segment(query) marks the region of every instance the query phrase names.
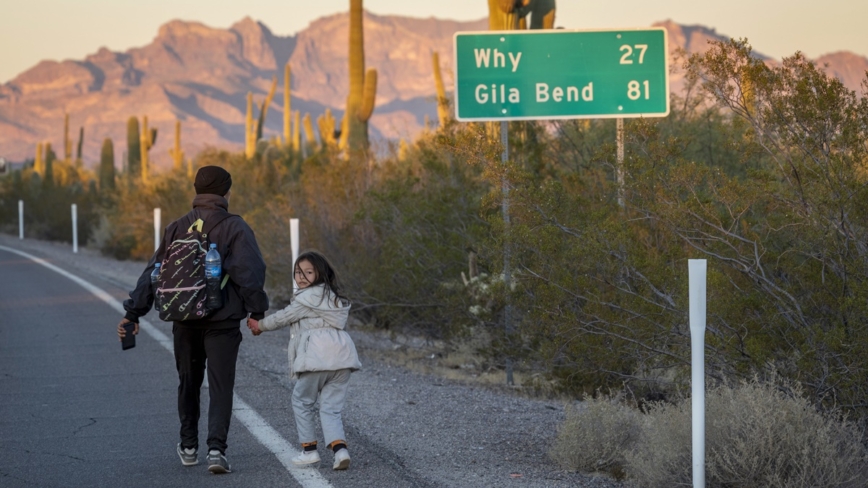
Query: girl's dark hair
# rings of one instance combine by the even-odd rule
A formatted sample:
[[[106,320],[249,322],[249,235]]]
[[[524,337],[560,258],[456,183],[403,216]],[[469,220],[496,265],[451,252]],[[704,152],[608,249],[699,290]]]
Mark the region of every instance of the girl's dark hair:
[[[342,287],[334,268],[326,257],[316,250],[309,250],[301,253],[297,258],[294,265],[293,272],[299,269],[299,263],[303,261],[308,261],[313,266],[317,276],[311,286],[315,285],[324,284],[327,294],[334,294],[336,305],[339,300],[348,300],[343,294]]]

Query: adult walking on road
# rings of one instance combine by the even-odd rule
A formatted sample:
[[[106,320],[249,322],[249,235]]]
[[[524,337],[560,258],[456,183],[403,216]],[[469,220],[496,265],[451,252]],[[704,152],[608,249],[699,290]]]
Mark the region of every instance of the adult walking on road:
[[[172,243],[181,242],[195,228],[208,243],[215,244],[222,259],[223,282],[221,291],[223,306],[200,317],[173,322],[174,353],[179,377],[178,408],[180,423],[180,440],[176,449],[184,466],[198,465],[198,423],[200,415],[200,392],[206,369],[209,383],[208,453],[207,458],[209,472],[216,474],[232,472],[225,455],[232,410],[237,355],[242,338],[240,322],[246,319],[249,327],[257,325],[270,305],[264,289],[266,268],[253,231],[240,216],[228,213],[232,176],[222,167],[206,166],[199,169],[194,182],[196,193],[190,212],[167,226],[159,247],[144,270],[124,306],[126,313],[117,328],[119,339],[125,337],[124,324],[134,323],[133,335],[138,333],[140,317],[147,314],[155,300],[156,290],[152,289],[150,277],[156,263],[163,263],[162,270],[167,271],[167,249],[174,248]]]

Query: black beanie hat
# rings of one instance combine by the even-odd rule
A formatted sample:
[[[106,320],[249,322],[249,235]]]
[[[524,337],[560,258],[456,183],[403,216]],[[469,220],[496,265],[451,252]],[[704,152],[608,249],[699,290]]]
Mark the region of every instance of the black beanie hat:
[[[198,170],[194,183],[196,194],[213,194],[221,196],[225,196],[231,187],[232,182],[230,173],[218,166],[204,166]]]

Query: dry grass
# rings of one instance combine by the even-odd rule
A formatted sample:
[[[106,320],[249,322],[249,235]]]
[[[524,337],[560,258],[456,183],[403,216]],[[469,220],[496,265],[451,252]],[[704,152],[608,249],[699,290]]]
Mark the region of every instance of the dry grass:
[[[747,488],[758,487],[778,488],[791,487],[864,487],[867,482],[868,453],[862,443],[862,432],[853,424],[839,419],[835,413],[821,414],[798,394],[798,390],[788,385],[767,384],[754,381],[733,387],[723,386],[708,391],[706,401],[706,479],[708,487]],[[642,422],[642,434],[635,448],[627,454],[625,468],[629,476],[641,487],[691,486],[691,402],[685,401],[675,405],[656,404]],[[787,395],[783,391],[796,391],[794,396]]]
[[[769,384],[754,381],[733,387],[721,386],[708,391],[706,399],[706,486],[710,488],[756,488],[868,487],[868,452],[862,442],[863,434],[855,424],[842,420],[837,412],[820,413],[799,395],[799,391],[791,385]],[[640,488],[666,488],[692,485],[692,413],[690,401],[652,404],[644,416],[625,404],[606,397],[586,399],[581,407],[569,409],[565,423],[561,426],[552,456],[566,469],[588,472],[604,471],[617,477],[623,476]]]
[[[558,435],[550,455],[559,465],[568,470],[589,473],[604,472],[617,478],[623,477],[624,454],[634,445],[639,434],[639,414],[616,398],[601,395],[596,398],[587,398],[578,406],[567,406],[566,419],[559,429]]]

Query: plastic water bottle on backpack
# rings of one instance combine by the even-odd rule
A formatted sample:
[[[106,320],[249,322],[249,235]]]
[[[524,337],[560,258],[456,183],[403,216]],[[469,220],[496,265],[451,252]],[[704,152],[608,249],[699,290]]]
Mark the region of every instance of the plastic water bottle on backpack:
[[[207,297],[205,306],[212,311],[223,307],[223,299],[220,286],[222,274],[222,264],[221,257],[218,251],[215,243],[211,243],[210,248],[205,257],[205,273]]]
[[[161,263],[156,261],[154,269],[150,275],[151,290],[154,295],[154,305],[155,309],[159,310],[158,296],[157,292],[158,286],[158,282],[160,274],[160,269]]]

